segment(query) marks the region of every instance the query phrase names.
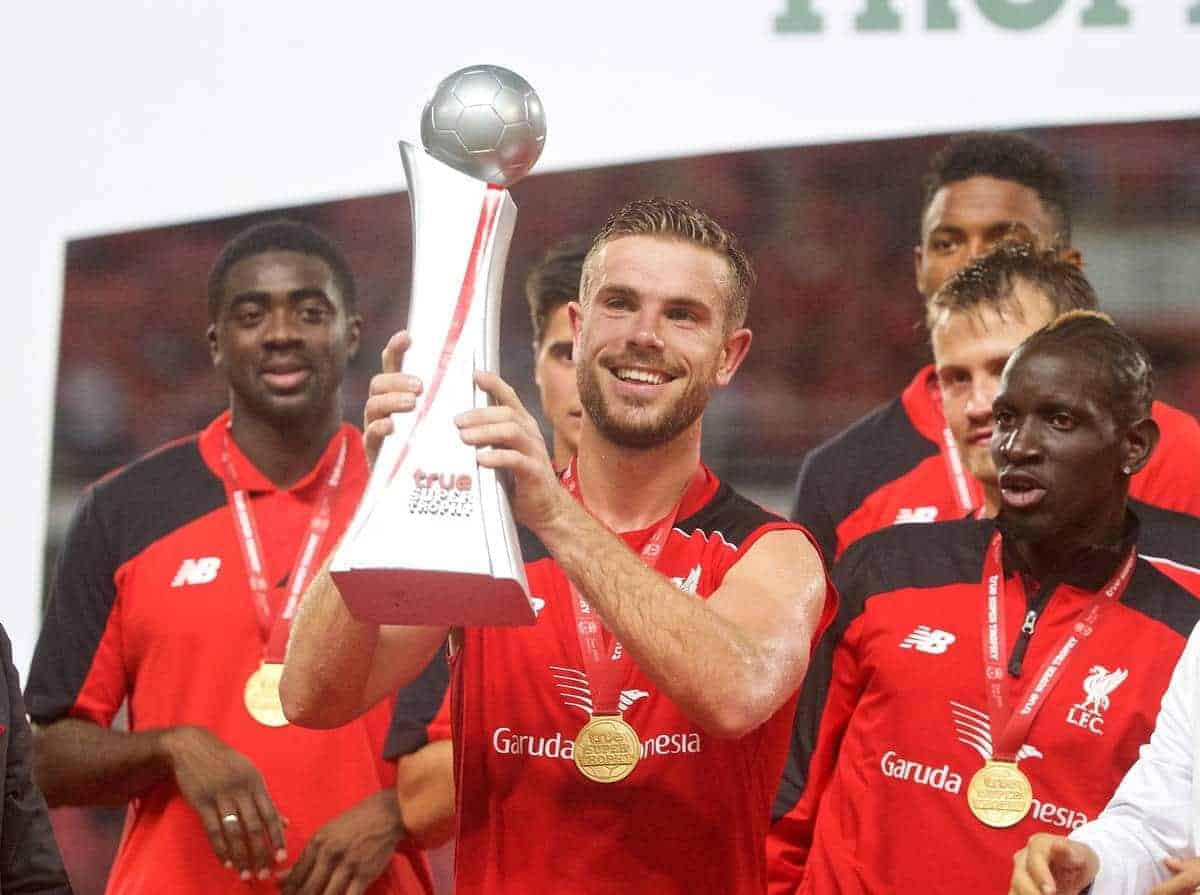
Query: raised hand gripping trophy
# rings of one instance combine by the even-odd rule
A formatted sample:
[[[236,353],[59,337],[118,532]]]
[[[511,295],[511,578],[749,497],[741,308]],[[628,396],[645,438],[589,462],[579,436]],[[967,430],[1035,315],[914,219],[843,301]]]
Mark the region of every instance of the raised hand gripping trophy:
[[[487,406],[487,396],[473,385],[474,370],[498,371],[500,301],[506,260],[517,210],[506,189],[526,175],[543,151],[546,123],[539,98],[524,78],[499,66],[481,65],[465,68],[443,79],[424,108],[420,133],[428,155],[406,141],[399,143],[407,179],[413,229],[414,254],[408,330],[413,338],[403,369],[420,377],[425,387],[414,412],[393,415],[394,431],[384,442],[359,509],[329,569],[351,612],[361,619],[388,624],[463,625],[530,625],[534,619],[510,505],[495,471],[477,466],[474,448],[462,443],[452,417],[470,408]]]

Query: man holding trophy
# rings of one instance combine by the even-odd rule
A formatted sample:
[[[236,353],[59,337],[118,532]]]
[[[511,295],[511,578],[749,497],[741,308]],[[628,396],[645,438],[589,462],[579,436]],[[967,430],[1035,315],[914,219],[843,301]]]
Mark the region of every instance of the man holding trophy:
[[[764,848],[770,801],[785,756],[794,697],[814,642],[835,608],[818,551],[801,528],[763,511],[722,484],[699,458],[702,415],[712,390],[728,385],[747,353],[752,335],[743,325],[753,272],[731,233],[687,203],[651,200],[633,203],[615,214],[596,237],[585,261],[580,301],[569,306],[583,415],[578,454],[559,481],[538,428],[511,388],[494,373],[476,369],[472,380],[492,401],[453,413],[454,436],[476,453],[478,475],[459,477],[471,488],[491,469],[509,478],[532,607],[526,625],[457,624],[445,616],[447,603],[426,607],[425,622],[406,600],[393,601],[377,577],[354,578],[372,560],[356,541],[370,543],[372,519],[399,520],[376,542],[390,544],[397,556],[435,530],[425,515],[403,526],[401,512],[383,507],[392,481],[403,509],[420,481],[404,474],[405,451],[384,444],[408,416],[432,420],[433,385],[399,368],[413,341],[403,332],[389,342],[365,412],[365,439],[376,482],[332,564],[315,577],[298,612],[281,687],[286,714],[301,725],[339,726],[391,689],[416,675],[451,632],[453,723],[458,806],[457,882],[462,891],[761,892],[765,886]],[[496,617],[515,617],[502,605]]]

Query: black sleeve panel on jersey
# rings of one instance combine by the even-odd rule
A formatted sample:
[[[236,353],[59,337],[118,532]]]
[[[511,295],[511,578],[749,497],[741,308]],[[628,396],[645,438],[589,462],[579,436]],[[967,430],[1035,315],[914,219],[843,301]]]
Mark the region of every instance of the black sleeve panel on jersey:
[[[932,588],[968,581],[980,582],[985,548],[995,528],[994,520],[965,519],[943,522],[894,525],[868,535],[849,547],[833,570],[833,579],[844,604],[850,604],[839,578],[852,576],[853,588],[859,595],[859,604],[854,614],[861,612],[863,602],[872,595],[907,588]]]
[[[723,481],[714,497],[691,516],[677,522],[675,527],[684,531],[701,531],[708,535],[719,533],[724,540],[736,549],[747,537],[765,524],[787,522],[783,518],[763,508],[741,495]]]
[[[901,400],[897,398],[873,411],[830,440],[811,451],[803,462],[797,481],[795,502],[791,518],[807,527],[814,535],[826,556],[832,559],[836,554],[836,530],[843,520],[858,508],[871,494],[907,473],[926,459],[938,453],[938,446],[919,433],[909,419]]]
[[[190,522],[225,505],[226,499],[223,483],[208,469],[199,451],[198,438],[192,438],[168,446],[142,459],[115,476],[100,482],[94,488],[100,520],[113,544],[114,558],[118,567],[163,537]]]
[[[1181,586],[1144,560],[1139,560],[1121,603],[1156,621],[1165,625],[1185,639],[1189,637],[1193,629],[1200,620],[1200,599]]]
[[[1190,515],[1160,508],[1131,498],[1127,503],[1138,519],[1140,524],[1137,539],[1137,547],[1140,554],[1149,557],[1164,559],[1200,570],[1200,519]]]
[[[434,657],[419,676],[397,694],[384,750],[383,757],[392,762],[405,755],[416,752],[428,743],[427,727],[437,714],[449,685],[450,674],[445,649],[439,649]]]
[[[880,576],[868,571],[874,557],[871,552],[852,548],[831,570],[831,578],[839,597],[838,612],[811,655],[797,703],[789,752],[772,810],[772,824],[789,813],[799,802],[807,785],[809,764],[814,753],[833,673],[834,651],[847,628],[864,612],[867,595],[860,581],[875,581]]]
[[[850,511],[843,508],[844,501],[836,503],[825,495],[823,484],[830,475],[825,468],[828,464],[826,451],[830,444],[811,450],[802,463],[796,485],[796,493],[790,518],[804,525],[811,533],[827,562],[832,562],[837,554],[837,527],[840,518],[844,518]]]
[[[772,811],[772,823],[790,812],[802,796],[808,777],[808,766],[815,749],[822,714],[832,678],[834,649],[844,632],[848,621],[844,619],[839,605],[838,616],[825,632],[811,655],[799,696],[794,717],[792,737],[784,770],[777,791]],[[839,588],[839,599],[845,600],[844,594]]]
[[[898,525],[871,534],[852,545],[830,572],[839,600],[838,614],[812,654],[798,701],[788,758],[772,810],[772,823],[789,813],[798,804],[807,783],[809,763],[814,752],[832,676],[835,648],[848,628],[863,614],[870,597],[908,587],[929,588],[981,578],[983,549],[995,525],[989,521],[961,520],[943,523]]]
[[[5,631],[0,627],[0,720],[0,771],[3,775],[3,803],[0,807],[0,891],[16,893],[41,893],[45,895],[70,895],[71,889],[54,836],[44,798],[33,782],[31,763],[32,738],[19,688],[18,675],[12,661],[10,641]]]
[[[549,557],[549,551],[535,534],[521,524],[518,528],[518,539],[524,563],[530,564]]]
[[[96,492],[88,491],[78,506],[58,558],[52,595],[33,657],[26,693],[29,714],[36,723],[47,724],[68,714],[83,685],[98,649],[116,598],[114,575],[117,565],[113,550],[95,507]]]
[[[121,565],[167,534],[226,503],[222,484],[204,465],[195,438],[166,447],[88,489],[77,508],[58,559],[51,599],[34,655],[26,695],[30,715],[37,723],[49,723],[68,714],[86,679],[116,600],[115,574]]]

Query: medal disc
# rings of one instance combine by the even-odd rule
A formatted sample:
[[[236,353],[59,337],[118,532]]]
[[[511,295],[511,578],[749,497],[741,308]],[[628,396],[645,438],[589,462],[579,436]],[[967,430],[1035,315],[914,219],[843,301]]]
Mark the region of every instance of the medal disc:
[[[636,732],[620,715],[598,715],[592,717],[584,726],[575,739],[573,755],[574,760],[581,773],[590,780],[601,783],[614,783],[622,780],[630,774],[640,759],[641,745]]]
[[[246,708],[251,717],[262,725],[270,727],[283,727],[289,723],[283,712],[280,695],[280,683],[283,667],[282,663],[270,663],[264,662],[248,677],[244,691],[244,700]]]
[[[1027,815],[1032,805],[1032,788],[1027,778],[1014,762],[1009,761],[989,760],[970,780],[967,791],[968,804],[972,814],[984,824],[996,828],[1005,828],[1015,825]]]

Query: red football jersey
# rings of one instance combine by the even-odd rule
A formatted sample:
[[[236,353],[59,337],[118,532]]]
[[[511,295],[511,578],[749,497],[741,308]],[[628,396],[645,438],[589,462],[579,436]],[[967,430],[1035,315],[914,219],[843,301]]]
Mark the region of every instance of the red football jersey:
[[[933,365],[921,369],[899,398],[876,410],[808,455],[801,469],[792,518],[809,528],[827,557],[834,561],[851,543],[872,532],[897,523],[945,521],[964,518],[983,504],[981,485],[961,466],[956,452],[948,448],[949,437]],[[1130,498],[1155,509],[1200,516],[1200,424],[1193,416],[1161,402],[1154,402],[1152,413],[1163,434],[1147,466],[1130,480]],[[1155,550],[1152,527],[1146,512],[1134,504],[1145,525],[1144,547]]]
[[[264,648],[236,530],[223,486],[221,452],[229,417],[226,412],[199,435],[165,447],[94,485],[82,500],[61,555],[52,599],[34,658],[26,696],[31,716],[44,725],[68,716],[107,726],[127,699],[131,731],[186,725],[205,726],[259,768],[278,811],[289,819],[284,835],[292,863],[322,824],[381,789],[395,786],[395,768],[381,757],[391,706],[383,702],[361,718],[334,730],[263,726],[249,716],[242,698],[246,680],[263,658]],[[108,892],[187,894],[277,892],[275,881],[244,883],[217,861],[197,814],[168,779],[131,802],[124,833],[109,879]],[[358,431],[344,425],[313,470],[289,489],[278,489],[231,443],[231,460],[257,521],[273,603],[282,603],[298,549],[341,438],[348,439],[345,476],[333,502],[329,533],[322,541],[318,565],[346,527],[366,483],[367,469]],[[424,858],[410,842],[404,844],[369,893],[392,895],[433,891]]]
[[[986,608],[981,572],[995,524],[992,520],[967,520],[939,525],[892,527],[854,544],[833,572],[842,605],[829,639],[818,649],[797,712],[820,720],[815,740],[798,726],[768,842],[770,895],[1005,892],[1014,854],[1034,832],[1066,834],[1099,813],[1149,737],[1172,670],[1200,614],[1200,600],[1140,558],[1125,591],[1095,626],[1081,633],[1081,615],[1107,583],[1120,554],[1098,551],[1061,579],[1045,583],[1049,591],[1021,661],[1013,659],[1034,590],[1005,562],[1010,578],[1003,592],[1005,637],[1003,686],[1011,705],[1024,698],[1072,634],[1075,647],[1016,754],[1034,800],[1027,816],[1004,830],[985,826],[968,809],[967,792],[972,776],[995,754],[1004,717],[992,716],[983,655]]]
[[[595,783],[583,777],[572,761],[574,738],[591,715],[591,691],[578,639],[569,582],[541,544],[528,537],[523,544],[527,575],[539,618],[532,627],[467,629],[452,663],[453,720],[458,802],[457,886],[466,893],[583,893],[761,893],[766,885],[764,847],[772,799],[786,752],[795,697],[752,733],[734,741],[714,738],[694,724],[631,662],[621,686],[619,705],[641,741],[641,759],[627,778],[615,784]],[[685,591],[703,600],[717,589],[730,568],[764,533],[797,528],[742,498],[707,471],[688,491],[656,569]],[[835,611],[836,597],[828,584],[826,606],[814,642]],[[639,551],[653,529],[623,535],[631,549]]]

